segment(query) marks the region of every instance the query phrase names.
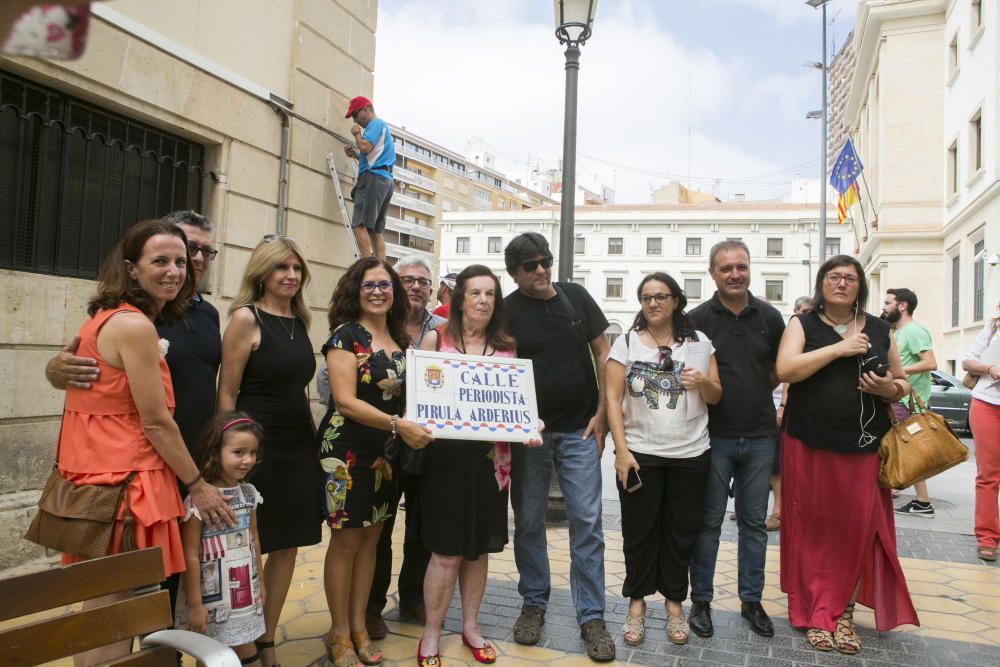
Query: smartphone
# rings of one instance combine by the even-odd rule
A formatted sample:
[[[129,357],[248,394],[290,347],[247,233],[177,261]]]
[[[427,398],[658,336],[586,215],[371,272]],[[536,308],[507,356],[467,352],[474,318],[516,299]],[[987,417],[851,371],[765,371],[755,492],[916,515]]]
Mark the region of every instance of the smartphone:
[[[625,488],[628,493],[632,493],[641,488],[642,484],[641,480],[635,468],[630,468],[628,472]]]
[[[885,377],[888,371],[888,366],[880,361],[877,356],[873,356],[863,359],[860,366],[860,373],[872,372],[881,377]]]

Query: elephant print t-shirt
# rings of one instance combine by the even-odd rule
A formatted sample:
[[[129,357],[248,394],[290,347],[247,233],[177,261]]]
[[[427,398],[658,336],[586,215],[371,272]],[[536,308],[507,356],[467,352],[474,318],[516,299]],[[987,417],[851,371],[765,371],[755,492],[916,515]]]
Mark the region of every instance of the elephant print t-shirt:
[[[686,392],[681,383],[681,373],[684,369],[689,343],[673,343],[669,358],[654,347],[647,346],[635,330],[626,335],[620,335],[612,346],[608,359],[622,364],[626,368],[625,388],[622,401],[625,436],[628,449],[635,452],[667,458],[688,458],[698,456],[709,448],[708,419],[707,410],[688,410],[688,401],[703,402],[698,392]],[[695,333],[701,342],[707,342],[713,355],[715,350],[701,331]],[[688,414],[698,415],[689,419]]]

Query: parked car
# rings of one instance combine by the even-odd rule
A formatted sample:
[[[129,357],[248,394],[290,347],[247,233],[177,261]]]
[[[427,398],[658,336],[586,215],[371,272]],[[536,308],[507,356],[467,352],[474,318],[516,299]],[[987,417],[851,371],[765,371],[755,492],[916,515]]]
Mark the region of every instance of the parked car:
[[[938,370],[931,372],[932,389],[931,402],[931,409],[945,418],[953,430],[967,432],[969,431],[969,411],[972,398],[972,392],[964,387],[959,379],[947,373]]]

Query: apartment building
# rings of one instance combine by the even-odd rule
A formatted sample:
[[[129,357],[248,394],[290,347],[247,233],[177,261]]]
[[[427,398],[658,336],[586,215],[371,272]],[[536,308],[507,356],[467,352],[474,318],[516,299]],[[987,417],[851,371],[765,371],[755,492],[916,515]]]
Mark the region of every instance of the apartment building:
[[[859,257],[871,275],[873,299],[893,287],[908,287],[917,293],[921,303],[915,316],[932,331],[941,369],[959,373],[962,358],[1000,300],[1000,211],[997,155],[1000,151],[1000,119],[997,102],[998,49],[997,41],[1000,19],[996,3],[968,0],[868,1],[861,4],[854,34],[855,70],[844,101],[846,123],[865,168],[869,188],[863,189],[863,217],[878,222],[860,248]]]
[[[716,243],[728,239],[741,239],[751,251],[751,291],[765,298],[789,318],[796,297],[811,294],[818,260],[818,203],[802,204],[739,202],[698,204],[613,205],[576,207],[573,280],[587,288],[611,322],[608,333],[611,338],[627,330],[639,308],[635,294],[642,277],[654,271],[667,271],[679,281],[689,300],[689,309],[712,296],[715,286],[707,272],[710,248]],[[479,212],[451,213],[444,215],[441,232],[441,265],[452,272],[474,263],[488,265],[500,278],[505,295],[517,288],[505,271],[503,249],[514,236],[531,230],[548,237],[555,257],[559,255],[559,209],[551,206],[517,212]],[[827,256],[850,250],[853,240],[848,224],[828,226]],[[553,269],[553,277],[558,273],[558,264]]]
[[[404,127],[391,125],[398,162],[394,171],[396,183],[387,218],[386,232],[387,252],[391,259],[398,259],[408,254],[419,253],[432,265],[436,264],[436,246],[438,222],[443,214],[453,211],[516,211],[557,203],[553,199],[532,190],[509,178],[492,168],[492,157],[484,153],[472,160],[415,134]]]

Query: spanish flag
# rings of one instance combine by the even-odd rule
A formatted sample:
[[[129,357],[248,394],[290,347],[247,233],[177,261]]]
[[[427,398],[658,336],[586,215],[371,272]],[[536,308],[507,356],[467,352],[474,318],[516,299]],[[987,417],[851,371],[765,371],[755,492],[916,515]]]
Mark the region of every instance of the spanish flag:
[[[844,193],[838,195],[837,203],[838,223],[843,224],[848,214],[850,208],[859,201],[858,183],[854,180]]]

